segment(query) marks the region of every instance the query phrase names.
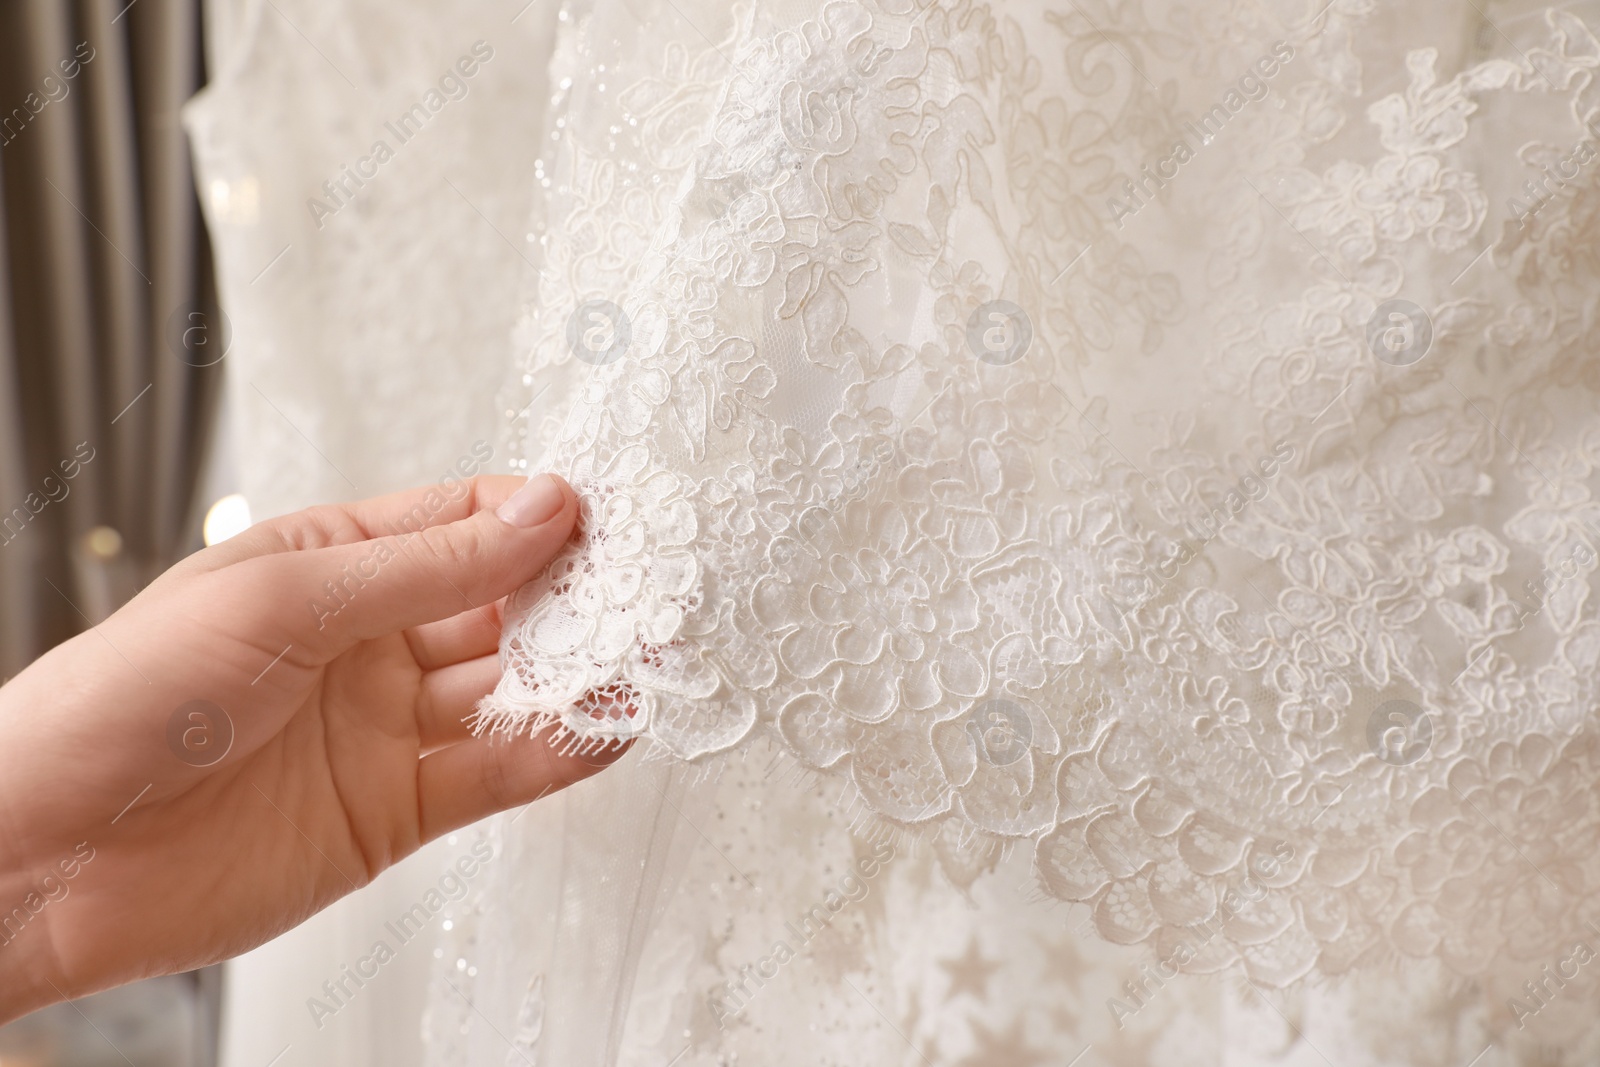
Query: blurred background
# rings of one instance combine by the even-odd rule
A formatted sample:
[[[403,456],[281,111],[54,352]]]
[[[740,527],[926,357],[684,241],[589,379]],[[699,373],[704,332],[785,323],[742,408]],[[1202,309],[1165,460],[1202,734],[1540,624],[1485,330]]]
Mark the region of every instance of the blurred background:
[[[208,498],[202,491],[219,401],[220,366],[206,356],[216,301],[212,262],[179,110],[206,80],[199,0],[100,3],[77,0],[5,0],[0,6],[0,229],[5,242],[0,264],[0,675],[8,678],[50,647],[101,620],[157,573],[200,544]],[[216,1063],[219,975],[214,971],[145,983],[49,1010],[0,1030],[0,1064],[11,1067],[137,1063],[197,1066]],[[179,317],[178,359],[167,335],[175,311]]]
[[[205,81],[199,0],[98,3],[85,0],[8,0],[0,6],[0,218],[5,254],[0,261],[0,585],[0,669],[7,678],[49,647],[104,617],[145,581],[198,544],[205,501],[198,495],[219,397],[220,367],[175,358],[164,336],[175,311],[178,330],[208,331],[216,302],[212,262],[178,110]]]

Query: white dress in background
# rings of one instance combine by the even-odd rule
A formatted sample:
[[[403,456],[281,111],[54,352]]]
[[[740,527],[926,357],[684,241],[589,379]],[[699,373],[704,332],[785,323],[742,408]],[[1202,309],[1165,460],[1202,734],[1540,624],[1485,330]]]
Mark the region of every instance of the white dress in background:
[[[225,432],[242,490],[258,519],[327,501],[354,499],[431,482],[494,447],[486,471],[512,471],[518,459],[500,448],[496,397],[510,356],[523,261],[554,14],[536,5],[512,23],[520,4],[476,0],[442,5],[313,0],[207,0],[206,13],[211,81],[186,112],[231,335]],[[424,898],[472,842],[453,834],[282,938],[227,966],[223,1058],[226,1067],[263,1067],[282,1051],[277,1067],[405,1067],[422,1063],[418,1025],[441,917],[432,919],[423,937],[398,947],[384,927]],[[387,936],[395,957],[360,988],[344,977]],[[465,55],[476,63],[463,91],[440,81]],[[420,102],[428,118],[405,126],[405,143],[388,128]],[[342,980],[353,993],[342,1005],[328,998],[323,983]],[[478,40],[494,50],[487,63],[472,56]],[[372,157],[380,139],[393,151],[382,164]],[[351,193],[332,200],[323,186],[331,181]],[[350,177],[365,159],[368,176],[359,186]],[[313,999],[338,1010],[316,1011]]]
[[[494,101],[530,133],[527,264],[475,261],[476,278],[525,279],[500,414],[499,454],[565,473],[585,495],[585,541],[519,597],[484,726],[514,732],[556,721],[593,738],[647,737],[621,767],[453,844],[490,846],[496,858],[441,921],[425,1031],[431,1063],[572,1067],[755,1064],[1530,1064],[1592,1061],[1598,910],[1595,574],[1600,531],[1594,319],[1596,7],[1496,3],[972,3],[656,0],[537,3],[514,17],[556,27],[547,83]],[[441,404],[482,386],[400,344],[326,365]],[[458,238],[441,226],[394,226],[375,200],[368,243],[350,247],[351,288],[385,293],[386,247],[442,254]],[[280,384],[375,465],[417,445],[364,430],[305,380]],[[268,310],[325,291],[304,275],[264,298],[224,271],[229,299]],[[311,304],[299,329],[346,319],[343,306]],[[295,119],[340,112],[324,94]]]

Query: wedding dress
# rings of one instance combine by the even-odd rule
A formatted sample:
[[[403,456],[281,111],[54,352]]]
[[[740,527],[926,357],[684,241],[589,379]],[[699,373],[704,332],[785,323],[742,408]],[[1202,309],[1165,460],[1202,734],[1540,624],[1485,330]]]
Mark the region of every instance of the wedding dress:
[[[481,831],[497,858],[448,920],[429,996],[428,1055],[437,1064],[1545,1063],[1593,1060],[1596,926],[1595,605],[1600,430],[1592,356],[1596,7],[1511,3],[983,3],[576,0],[526,10],[555,31],[527,257],[534,268],[502,404],[507,453],[567,475],[584,495],[585,535],[570,555],[516,597],[503,644],[506,678],[481,710],[483,729],[524,734],[554,724],[587,745],[643,737],[624,766]]]
[[[541,186],[539,275],[525,322],[516,432],[532,464],[562,470],[585,492],[585,542],[520,596],[502,648],[509,673],[482,712],[486,728],[648,736],[656,756],[705,764],[714,787],[667,763],[639,821],[569,819],[567,853],[599,849],[564,874],[548,971],[530,971],[519,1022],[539,1063],[629,1062],[1002,1062],[1101,1056],[1132,1029],[1228,1062],[1254,1041],[1333,1045],[1329,1026],[1293,1017],[1348,1000],[1342,1062],[1464,1063],[1487,1048],[1524,1063],[1539,1042],[1587,1049],[1595,855],[1594,618],[1588,595],[1600,540],[1588,221],[1600,42],[1576,10],[1377,5],[880,3],[565,4]],[[1071,946],[1035,952],[1047,912],[970,921],[941,954],[906,936],[996,867],[1031,867],[1039,898],[1080,906],[1094,937],[1140,948],[1100,989]],[[874,843],[920,837],[939,872],[891,867],[866,914],[803,970],[794,920]],[[745,811],[766,795],[734,752],[763,741],[825,780],[835,806],[783,818]],[[1169,990],[1202,973],[1238,978],[1215,995],[1264,1021],[1250,1029],[1184,1011]],[[937,996],[986,995],[990,967],[1014,1005],[951,1021]],[[514,895],[539,892],[509,879],[476,921],[498,934]],[[684,861],[693,902],[648,900]],[[671,847],[691,833],[727,855],[675,860]]]

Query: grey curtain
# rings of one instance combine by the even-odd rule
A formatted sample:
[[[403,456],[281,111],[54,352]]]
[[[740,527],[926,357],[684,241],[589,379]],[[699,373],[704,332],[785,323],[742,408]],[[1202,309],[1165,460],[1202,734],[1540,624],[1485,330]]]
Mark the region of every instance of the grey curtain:
[[[100,619],[196,543],[198,516],[194,498],[219,391],[222,326],[216,312],[209,246],[203,228],[178,108],[204,81],[198,0],[0,0],[0,476],[0,677],[9,677],[42,651]]]

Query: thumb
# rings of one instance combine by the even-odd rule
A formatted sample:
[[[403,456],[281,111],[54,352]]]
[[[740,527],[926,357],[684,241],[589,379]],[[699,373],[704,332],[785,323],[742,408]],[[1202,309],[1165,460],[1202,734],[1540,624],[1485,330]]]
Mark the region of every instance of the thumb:
[[[494,603],[543,571],[567,544],[578,517],[577,499],[569,484],[555,475],[541,474],[533,477],[495,511],[481,510],[458,521],[366,541],[274,557],[295,569],[294,584],[306,589],[310,609],[302,615],[300,628],[307,643],[334,656],[355,644]]]

